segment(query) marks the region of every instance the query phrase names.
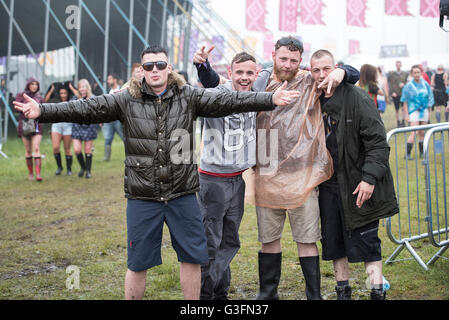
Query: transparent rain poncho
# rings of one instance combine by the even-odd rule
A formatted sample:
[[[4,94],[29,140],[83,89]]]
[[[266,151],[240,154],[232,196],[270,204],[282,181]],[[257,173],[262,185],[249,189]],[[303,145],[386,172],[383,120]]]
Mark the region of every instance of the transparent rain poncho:
[[[274,111],[264,112],[259,112],[257,116],[257,165],[251,170],[247,170],[244,175],[246,183],[246,201],[252,204],[263,207],[290,209],[299,207],[305,202],[311,191],[321,183],[331,178],[333,171],[332,159],[326,147],[323,119],[316,85],[309,72],[300,70],[296,78],[288,83],[287,90],[296,90],[300,91],[300,96],[296,101],[285,107],[277,107]],[[271,79],[265,91],[273,92],[283,84]]]

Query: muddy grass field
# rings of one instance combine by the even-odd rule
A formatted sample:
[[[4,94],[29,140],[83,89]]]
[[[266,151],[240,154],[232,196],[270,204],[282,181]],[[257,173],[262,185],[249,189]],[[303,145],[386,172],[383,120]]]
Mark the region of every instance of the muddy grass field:
[[[103,141],[101,132],[96,140],[93,162],[92,179],[78,178],[77,173],[79,169],[75,159],[72,177],[54,175],[56,168],[49,135],[46,131],[42,142],[43,164],[43,182],[28,181],[22,142],[11,136],[3,150],[10,159],[0,158],[0,299],[8,300],[13,299],[124,299],[124,277],[126,270],[126,200],[123,193],[124,151],[122,142],[116,137],[113,144],[112,161],[103,163]],[[387,299],[410,300],[449,300],[449,262],[445,259],[440,259],[425,272],[413,259],[405,249],[398,258],[405,260],[384,266],[384,274],[392,286],[387,295]],[[231,264],[232,280],[229,298],[234,299],[254,299],[258,289],[257,256],[260,245],[257,240],[257,226],[254,206],[247,206],[240,230],[241,249]],[[179,267],[175,253],[171,245],[168,231],[165,227],[162,248],[163,264],[150,270],[147,277],[146,299],[183,299],[179,281]],[[280,298],[286,300],[305,299],[305,285],[297,256],[296,245],[292,239],[289,224],[286,222],[282,243],[283,249],[282,274],[279,290]],[[351,264],[350,268],[354,299],[369,299],[369,293],[365,285],[366,276],[363,264]],[[321,261],[323,299],[335,300],[335,282],[331,262]],[[424,261],[429,260],[437,250],[427,239],[412,244]],[[384,260],[392,254],[396,247],[387,237],[385,227],[381,227],[380,232]],[[79,288],[70,289],[74,284],[69,266],[74,266],[79,272]],[[385,114],[387,130],[394,121],[392,111]]]

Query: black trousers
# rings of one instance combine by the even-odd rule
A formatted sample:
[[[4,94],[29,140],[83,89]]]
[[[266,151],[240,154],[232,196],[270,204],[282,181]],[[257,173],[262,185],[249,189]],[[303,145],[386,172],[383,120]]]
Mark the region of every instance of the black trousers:
[[[209,262],[201,267],[202,277],[201,299],[221,299],[226,298],[230,286],[231,276],[230,263],[240,248],[239,232],[238,233],[244,210],[244,205],[245,183],[241,175],[227,178],[210,176],[205,174],[200,174],[200,191],[198,195],[199,204],[202,215],[206,233],[207,241]]]

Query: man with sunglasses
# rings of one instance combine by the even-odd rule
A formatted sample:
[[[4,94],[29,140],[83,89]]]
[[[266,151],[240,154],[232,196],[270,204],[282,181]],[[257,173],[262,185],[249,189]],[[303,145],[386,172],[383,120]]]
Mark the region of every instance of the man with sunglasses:
[[[206,237],[200,211],[195,193],[199,191],[198,172],[193,149],[195,136],[194,122],[197,117],[222,117],[233,113],[272,110],[277,106],[286,106],[300,95],[297,91],[285,91],[285,85],[274,93],[230,92],[220,92],[215,90],[195,88],[185,84],[181,77],[172,71],[172,67],[168,62],[167,50],[158,46],[151,46],[142,52],[141,59],[144,76],[141,83],[137,80],[132,81],[128,89],[114,94],[107,94],[87,99],[55,104],[39,104],[25,94],[26,103],[15,102],[16,109],[21,111],[29,118],[39,118],[39,122],[55,122],[68,121],[78,123],[98,123],[119,120],[123,123],[126,155],[124,184],[125,196],[128,200],[127,208],[128,256],[128,268],[125,280],[125,299],[142,299],[145,291],[147,270],[162,263],[161,256],[162,233],[164,221],[168,226],[171,237],[171,241],[180,262],[180,281],[185,299],[199,299],[201,282],[201,273],[200,264],[208,262]]]
[[[286,213],[288,213],[294,240],[297,244],[299,259],[305,281],[307,300],[321,299],[320,286],[320,273],[318,249],[316,243],[321,237],[319,223],[320,214],[319,210],[317,185],[333,176],[332,160],[326,148],[322,117],[317,92],[317,87],[310,73],[300,69],[303,50],[302,42],[292,36],[279,39],[272,55],[274,67],[262,70],[253,86],[253,90],[274,92],[287,80],[287,88],[300,91],[300,98],[288,106],[279,110],[259,112],[257,116],[257,161],[254,172],[254,190],[248,193],[254,193],[258,226],[258,233],[261,249],[258,255],[260,288],[256,299],[278,299],[277,288],[280,280],[282,255],[281,246],[281,239]],[[329,91],[344,81],[356,83],[359,77],[359,72],[350,66],[343,66],[333,71],[318,87]],[[198,67],[205,74],[200,77],[205,87],[218,86],[219,78],[206,61],[211,49],[195,53],[194,61],[202,66]]]

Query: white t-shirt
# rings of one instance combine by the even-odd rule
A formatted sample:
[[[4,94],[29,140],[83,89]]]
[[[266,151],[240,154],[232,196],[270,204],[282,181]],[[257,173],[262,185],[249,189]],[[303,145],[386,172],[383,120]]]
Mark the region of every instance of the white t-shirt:
[[[111,88],[109,92],[109,94],[111,94],[115,93],[119,91],[121,87],[118,85],[116,85],[118,86],[114,89]]]

